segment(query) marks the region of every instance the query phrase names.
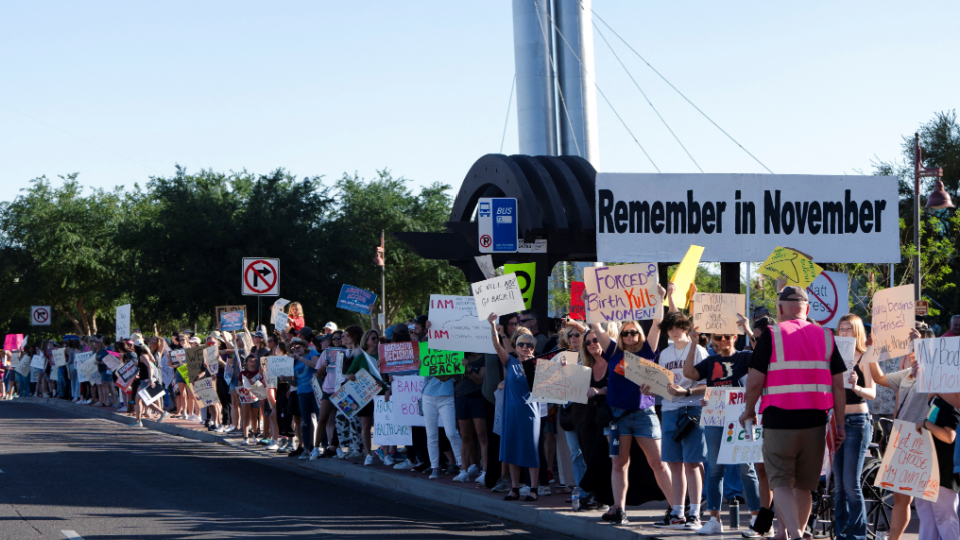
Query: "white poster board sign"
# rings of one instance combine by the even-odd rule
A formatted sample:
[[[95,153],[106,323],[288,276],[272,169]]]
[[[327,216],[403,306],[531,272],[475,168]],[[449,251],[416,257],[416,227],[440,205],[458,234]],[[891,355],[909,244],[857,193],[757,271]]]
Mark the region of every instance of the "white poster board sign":
[[[484,255],[480,256],[475,256],[475,259],[481,271],[486,279],[492,278],[496,276],[495,268],[493,264],[491,255]]]
[[[740,425],[739,419],[745,410],[745,403],[738,406],[732,406],[725,411],[723,430],[717,460],[717,464],[763,463],[762,447],[763,441],[762,416],[758,416],[757,420],[753,428],[753,437],[748,436],[746,429]]]
[[[115,335],[116,339],[122,339],[129,338],[131,334],[131,304],[126,304],[116,308],[116,314]]]
[[[786,246],[808,253],[819,263],[899,263],[901,259],[899,236],[899,197],[897,176],[859,176],[728,174],[672,174],[600,173],[596,175],[596,203],[597,256],[600,261],[627,263],[638,261],[681,261],[689,245],[705,246],[701,262],[764,261],[777,246]]]
[[[43,370],[46,366],[46,360],[44,356],[40,354],[37,354],[32,357],[30,364],[32,368]]]
[[[193,390],[197,400],[205,407],[219,403],[219,399],[215,385],[215,380],[209,377],[198,380],[193,385]]]
[[[710,427],[723,427],[726,409],[730,406],[743,405],[745,402],[745,388],[733,387],[708,387],[704,396],[706,404],[702,409],[700,423],[701,426]]]
[[[467,296],[435,295],[431,294],[430,299],[429,322],[430,328],[428,333],[430,348],[435,350],[454,351],[495,354],[491,336],[491,328],[486,319],[480,320],[475,299]]]
[[[352,418],[376,396],[380,389],[380,385],[369,373],[366,369],[362,369],[355,374],[356,380],[344,383],[330,398],[331,403],[342,413],[348,418]]]
[[[720,334],[743,334],[743,330],[737,325],[737,315],[745,313],[746,299],[745,295],[739,294],[713,293],[696,293],[693,299],[693,325],[699,328],[699,333]]]
[[[918,363],[917,384],[917,391],[923,393],[951,393],[960,392],[960,337],[938,337],[940,338],[918,339],[914,341],[915,359]]]
[[[934,502],[938,499],[940,483],[938,461],[930,431],[924,430],[918,434],[915,423],[894,420],[887,448],[873,485],[886,490],[921,498]]]
[[[66,348],[58,348],[53,351],[53,358],[54,362],[57,367],[62,367],[66,365]]]
[[[525,310],[524,300],[514,273],[511,273],[471,284],[474,299],[479,320],[486,321],[491,313],[495,313],[500,316]]]
[[[852,388],[853,385],[848,382],[851,373],[854,369],[856,362],[856,338],[835,336],[834,340],[838,350],[846,366],[846,370],[843,375],[844,388]]]
[[[269,356],[266,358],[267,376],[271,378],[280,377],[294,377],[294,360],[292,357],[284,356]]]
[[[552,361],[542,359],[537,362],[534,383],[528,402],[563,404],[570,402],[587,404],[587,391],[590,385],[591,368],[574,364],[563,365],[559,360]]]
[[[400,424],[394,416],[394,405],[393,401],[385,401],[384,396],[376,396],[374,399],[374,418],[373,441],[374,445],[412,445],[412,426]]]
[[[806,289],[809,300],[810,310],[809,316],[822,326],[836,330],[840,319],[849,312],[849,298],[848,275],[843,273],[822,271]]]

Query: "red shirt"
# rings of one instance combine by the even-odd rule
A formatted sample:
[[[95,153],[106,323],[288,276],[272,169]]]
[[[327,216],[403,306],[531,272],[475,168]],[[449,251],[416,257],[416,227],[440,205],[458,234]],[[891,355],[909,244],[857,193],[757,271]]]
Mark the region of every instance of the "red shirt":
[[[290,317],[288,320],[291,325],[293,330],[298,331],[305,326],[304,317]]]

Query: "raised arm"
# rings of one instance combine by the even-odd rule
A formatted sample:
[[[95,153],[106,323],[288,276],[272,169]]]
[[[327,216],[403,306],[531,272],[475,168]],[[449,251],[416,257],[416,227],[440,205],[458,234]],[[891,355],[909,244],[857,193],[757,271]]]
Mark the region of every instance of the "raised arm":
[[[651,351],[656,351],[659,345],[660,329],[659,321],[654,320],[647,338],[647,341],[650,345]],[[666,290],[660,285],[658,285],[658,293],[662,299],[666,296]]]
[[[674,301],[673,294],[676,288],[675,283],[669,282],[666,290],[668,305],[668,312],[678,311]]]
[[[700,380],[701,377],[695,367],[695,359],[697,351],[699,336],[698,327],[694,326],[690,331],[691,346],[683,365],[683,375],[687,378],[694,381]]]
[[[498,335],[496,328],[496,321],[498,317],[495,313],[491,313],[488,317],[488,321],[491,326],[491,336],[494,347],[500,360],[503,365],[507,364],[509,360],[509,355],[499,342]]]

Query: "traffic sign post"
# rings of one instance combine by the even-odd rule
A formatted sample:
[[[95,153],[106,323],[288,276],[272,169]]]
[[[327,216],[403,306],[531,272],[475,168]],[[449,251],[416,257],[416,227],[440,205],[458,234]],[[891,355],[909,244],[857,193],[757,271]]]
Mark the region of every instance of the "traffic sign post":
[[[849,312],[849,305],[848,274],[824,271],[806,289],[809,298],[810,310],[809,316],[822,326],[826,328],[836,329],[840,319]]]
[[[279,259],[251,257],[242,259],[242,295],[267,296],[279,296]]]
[[[918,300],[915,304],[915,316],[920,317],[929,315],[929,302],[925,300]]]
[[[513,198],[480,198],[478,202],[477,213],[479,252],[484,253],[516,253],[518,249],[518,229],[517,200]]]
[[[52,312],[50,306],[31,306],[30,310],[31,316],[31,326],[51,326],[51,314]]]

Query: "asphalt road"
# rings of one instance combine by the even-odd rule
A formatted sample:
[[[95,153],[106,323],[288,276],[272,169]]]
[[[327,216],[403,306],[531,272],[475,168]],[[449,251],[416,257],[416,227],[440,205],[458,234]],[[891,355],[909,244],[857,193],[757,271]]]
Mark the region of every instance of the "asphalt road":
[[[565,537],[495,520],[457,508],[395,497],[392,493],[376,493],[374,487],[347,485],[343,479],[265,464],[268,460],[216,444],[196,442],[143,429],[131,428],[111,421],[84,417],[51,407],[13,401],[0,404],[0,539],[65,539],[74,533],[85,540],[100,539],[340,538],[447,539],[488,536],[544,539]]]

